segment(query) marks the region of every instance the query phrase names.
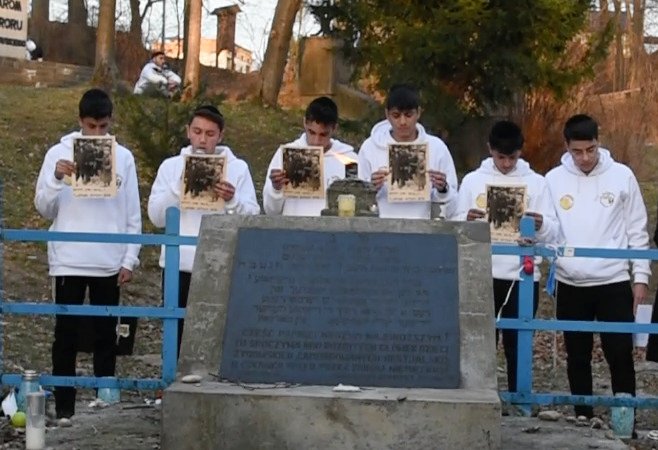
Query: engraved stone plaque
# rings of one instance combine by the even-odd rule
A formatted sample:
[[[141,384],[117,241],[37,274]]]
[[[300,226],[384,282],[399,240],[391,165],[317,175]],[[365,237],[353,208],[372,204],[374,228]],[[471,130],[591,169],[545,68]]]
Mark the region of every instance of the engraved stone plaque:
[[[457,241],[453,234],[436,234],[331,232],[242,228],[239,232],[234,257],[220,371],[222,379],[250,383],[269,383],[280,382],[323,385],[349,384],[363,386],[423,388],[458,388],[460,380],[458,264]]]

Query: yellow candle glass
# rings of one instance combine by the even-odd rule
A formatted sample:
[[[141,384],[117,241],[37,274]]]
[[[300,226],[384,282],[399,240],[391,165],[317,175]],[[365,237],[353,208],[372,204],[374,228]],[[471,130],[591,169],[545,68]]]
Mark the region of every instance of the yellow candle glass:
[[[350,194],[342,194],[337,197],[338,205],[338,216],[343,217],[352,217],[355,215],[356,199],[354,195]]]

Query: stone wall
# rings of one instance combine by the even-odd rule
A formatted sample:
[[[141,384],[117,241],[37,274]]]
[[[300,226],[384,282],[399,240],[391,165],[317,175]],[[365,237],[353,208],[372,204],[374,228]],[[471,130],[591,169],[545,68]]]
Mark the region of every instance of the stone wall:
[[[92,75],[93,71],[92,67],[45,61],[41,62],[35,61],[31,61],[0,57],[0,83],[5,84],[40,87],[64,87],[73,86],[88,82]]]

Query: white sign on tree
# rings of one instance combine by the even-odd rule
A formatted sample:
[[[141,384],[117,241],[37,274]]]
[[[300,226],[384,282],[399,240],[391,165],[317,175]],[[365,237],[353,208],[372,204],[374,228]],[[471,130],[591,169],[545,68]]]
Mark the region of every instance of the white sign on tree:
[[[0,56],[24,59],[26,53],[25,42],[27,38],[28,0],[0,0]]]

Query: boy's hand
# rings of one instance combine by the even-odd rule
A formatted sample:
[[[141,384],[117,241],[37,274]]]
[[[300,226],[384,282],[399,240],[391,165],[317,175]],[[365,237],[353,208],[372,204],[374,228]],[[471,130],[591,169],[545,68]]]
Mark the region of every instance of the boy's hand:
[[[467,214],[466,220],[469,221],[473,221],[481,219],[484,219],[486,215],[485,211],[484,211],[477,209],[470,209]]]
[[[276,191],[280,191],[289,182],[284,171],[280,169],[272,169],[269,176],[273,187]]]
[[[372,173],[371,177],[371,181],[377,190],[380,190],[381,188],[384,184],[388,175],[388,169],[384,168],[382,168]]]
[[[228,202],[232,200],[235,194],[235,189],[233,185],[226,181],[221,181],[216,183],[214,187],[214,191],[216,195],[223,199],[223,200]]]
[[[132,271],[122,267],[119,272],[117,280],[117,284],[120,286],[131,281],[132,279]]]
[[[56,164],[54,175],[57,180],[62,180],[64,176],[70,176],[74,173],[75,169],[74,163],[68,160],[59,159]]]
[[[430,179],[433,187],[437,189],[439,193],[446,193],[448,190],[448,185],[446,175],[445,173],[435,170],[429,170]]]

